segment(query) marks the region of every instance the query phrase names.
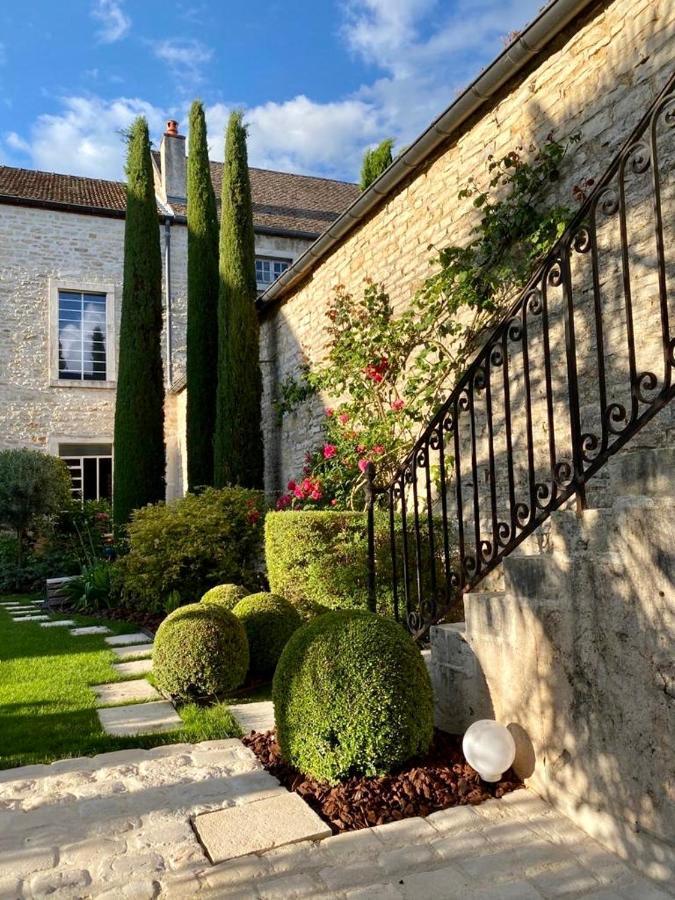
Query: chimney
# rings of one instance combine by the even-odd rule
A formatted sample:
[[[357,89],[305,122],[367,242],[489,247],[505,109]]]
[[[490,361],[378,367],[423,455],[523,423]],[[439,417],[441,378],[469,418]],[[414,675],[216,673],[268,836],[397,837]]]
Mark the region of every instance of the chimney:
[[[171,201],[186,202],[186,171],[185,136],[178,134],[178,122],[174,120],[169,120],[160,144],[161,176],[161,183],[163,199],[171,203]]]

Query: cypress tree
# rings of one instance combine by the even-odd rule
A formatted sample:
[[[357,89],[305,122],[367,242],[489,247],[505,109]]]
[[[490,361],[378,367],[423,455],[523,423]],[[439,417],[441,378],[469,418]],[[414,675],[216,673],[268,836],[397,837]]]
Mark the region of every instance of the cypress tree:
[[[262,385],[259,361],[259,329],[255,301],[256,297],[255,252],[250,183],[247,158],[246,133],[241,112],[233,112],[230,117],[226,137],[222,187],[219,272],[218,330],[218,373],[214,459],[214,483],[218,486],[237,484],[252,488],[261,487],[263,482],[263,453],[261,427],[261,403]]]
[[[161,344],[162,318],[162,269],[158,218],[154,189],[147,121],[140,116],[130,129],[127,163],[127,204],[125,225],[123,286],[114,436],[114,478],[113,511],[116,524],[127,523],[132,510],[165,498],[164,394]]]
[[[213,448],[216,402],[216,390],[218,306],[218,225],[215,195],[210,174],[205,118],[202,102],[194,101],[190,110],[189,131],[189,152],[187,164],[187,219],[188,241],[187,284],[187,396],[186,431],[188,484],[190,490],[202,485],[213,485]]]
[[[378,178],[393,161],[392,153],[393,139],[384,139],[376,148],[366,151],[363,158],[360,180],[360,189],[363,191],[374,181]]]

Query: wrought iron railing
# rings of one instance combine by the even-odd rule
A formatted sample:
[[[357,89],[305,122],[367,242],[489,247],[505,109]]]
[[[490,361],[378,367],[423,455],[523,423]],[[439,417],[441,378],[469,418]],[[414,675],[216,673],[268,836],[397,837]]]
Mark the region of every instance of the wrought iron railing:
[[[552,513],[575,494],[580,507],[584,507],[586,486],[607,461],[673,398],[672,369],[675,362],[675,342],[670,329],[675,279],[675,165],[675,75],[649,109],[506,316],[495,329],[386,486],[375,486],[373,465],[368,469],[369,592],[372,609],[383,584],[375,562],[374,512],[377,505],[389,511],[390,582],[394,613],[418,636],[442,618],[458,593],[472,589]]]

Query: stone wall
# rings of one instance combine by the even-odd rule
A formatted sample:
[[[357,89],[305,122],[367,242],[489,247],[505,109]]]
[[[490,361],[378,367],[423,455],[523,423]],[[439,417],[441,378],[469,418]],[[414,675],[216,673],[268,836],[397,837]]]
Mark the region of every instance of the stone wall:
[[[481,116],[468,123],[422,171],[398,188],[365,223],[349,235],[299,286],[264,315],[262,356],[266,360],[263,423],[267,451],[266,482],[269,491],[278,491],[301,470],[304,452],[320,438],[322,402],[315,398],[279,426],[272,405],[277,383],[296,373],[304,359],[316,364],[325,355],[324,314],[328,298],[339,283],[355,294],[362,290],[365,277],[382,282],[397,306],[404,307],[431,268],[429,247],[465,241],[476,216],[470,200],[458,200],[458,193],[472,175],[484,185],[488,153],[501,156],[517,146],[540,145],[552,129],[559,139],[581,130],[583,140],[566,167],[553,199],[572,206],[571,189],[581,178],[600,175],[671,73],[675,10],[670,0],[616,0],[599,4],[555,40],[547,55],[505,87]]]

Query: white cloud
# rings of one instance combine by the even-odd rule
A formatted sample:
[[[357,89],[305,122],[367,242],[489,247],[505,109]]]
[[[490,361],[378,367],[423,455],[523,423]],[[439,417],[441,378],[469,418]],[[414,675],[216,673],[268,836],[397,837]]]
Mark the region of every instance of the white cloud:
[[[103,43],[114,43],[127,35],[131,27],[131,19],[123,10],[119,0],[95,0],[91,10],[91,16],[101,24],[96,36]]]
[[[170,67],[177,78],[188,83],[184,86],[188,88],[202,80],[201,68],[209,62],[213,55],[212,49],[195,39],[164,39],[151,42],[153,53],[156,58]]]
[[[126,147],[120,131],[127,128],[139,114],[145,115],[148,120],[151,136],[160,134],[167,116],[164,111],[141,99],[135,98],[119,98],[109,102],[96,97],[70,97],[63,100],[64,110],[58,114],[45,114],[38,117],[31,129],[28,140],[11,131],[4,140],[6,146],[27,156],[31,166],[44,170],[117,180],[122,179]]]
[[[351,49],[376,69],[377,76],[354,91],[321,103],[303,94],[278,102],[271,101],[244,110],[249,129],[249,160],[256,166],[341,178],[357,178],[363,150],[385,137],[395,138],[397,150],[411,142],[450,102],[476,71],[476,60],[485,60],[485,46],[500,50],[499,37],[520,26],[536,12],[541,0],[458,0],[451,14],[440,0],[345,0],[345,24],[341,35]],[[122,178],[125,147],[117,132],[141,113],[147,116],[152,136],[158,141],[167,118],[174,117],[187,124],[189,86],[199,81],[202,67],[212,59],[212,50],[197,40],[168,39],[151,43],[153,53],[181,79],[181,102],[165,110],[139,98],[66,97],[60,112],[38,117],[28,135],[5,134],[4,145],[10,156],[40,168],[110,178]],[[212,159],[222,159],[224,130],[231,105],[219,103],[206,107]]]

